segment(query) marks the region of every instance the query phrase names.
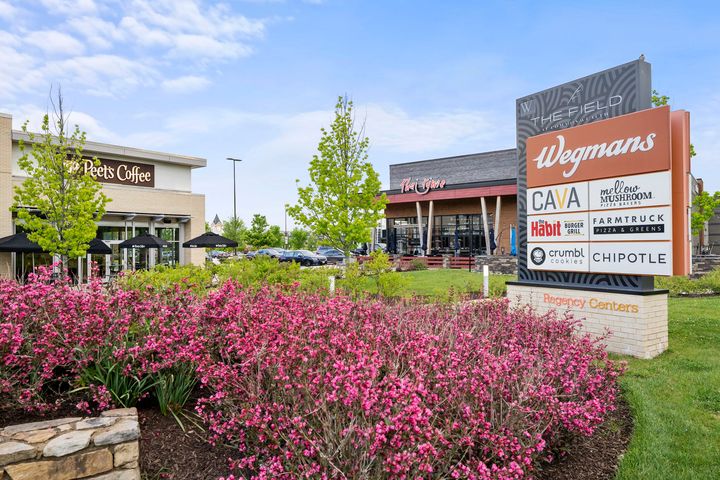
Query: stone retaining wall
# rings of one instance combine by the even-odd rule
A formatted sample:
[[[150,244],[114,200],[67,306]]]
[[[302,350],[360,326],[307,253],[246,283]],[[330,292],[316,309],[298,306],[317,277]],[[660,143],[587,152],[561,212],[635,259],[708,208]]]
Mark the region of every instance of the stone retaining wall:
[[[497,255],[495,256],[479,256],[475,257],[475,266],[477,271],[482,271],[483,265],[488,265],[491,274],[498,274],[517,275],[517,257],[508,255]]]
[[[702,256],[696,255],[692,257],[693,265],[693,274],[698,275],[708,273],[717,268],[720,267],[720,255],[704,255]]]
[[[99,417],[83,418],[68,418],[8,426],[0,430],[0,480],[72,480],[76,479],[97,480],[139,480],[139,426],[136,408],[105,411]]]

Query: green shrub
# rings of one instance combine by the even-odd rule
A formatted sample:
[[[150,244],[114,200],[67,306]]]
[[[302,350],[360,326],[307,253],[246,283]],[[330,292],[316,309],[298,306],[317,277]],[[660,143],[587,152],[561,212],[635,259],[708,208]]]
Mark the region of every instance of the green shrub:
[[[402,291],[408,286],[408,278],[397,272],[391,271],[380,273],[377,277],[377,289],[379,294],[384,297],[390,297],[399,296]]]
[[[362,296],[366,291],[367,283],[362,274],[361,266],[356,262],[349,262],[344,269],[342,277],[337,282],[336,287],[344,293],[349,296],[356,299]]]
[[[407,269],[409,271],[419,271],[426,270],[428,269],[427,265],[423,260],[419,259],[413,259],[410,263]]]
[[[169,267],[160,265],[150,270],[140,270],[127,272],[118,279],[118,283],[121,288],[128,290],[144,291],[148,286],[160,291],[172,289],[179,285],[185,289],[190,289],[197,293],[204,293],[212,286],[213,274],[213,268],[202,267],[191,265]]]

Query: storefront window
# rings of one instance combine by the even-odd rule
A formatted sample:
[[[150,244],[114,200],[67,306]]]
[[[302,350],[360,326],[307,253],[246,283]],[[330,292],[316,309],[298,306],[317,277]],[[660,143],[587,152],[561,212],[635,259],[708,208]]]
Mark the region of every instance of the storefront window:
[[[179,237],[179,228],[167,228],[156,228],[156,235],[166,241],[170,242],[170,247],[165,247],[160,249],[157,263],[161,265],[173,266],[179,262],[179,250],[180,246]]]
[[[485,241],[481,214],[462,214],[452,215],[434,216],[429,255],[475,256],[485,254]],[[420,255],[425,248],[427,229],[427,217],[423,217],[422,238],[417,227],[417,217],[412,217],[387,219],[387,226],[388,250],[392,253],[403,255]],[[492,216],[488,215],[489,226],[493,221]]]

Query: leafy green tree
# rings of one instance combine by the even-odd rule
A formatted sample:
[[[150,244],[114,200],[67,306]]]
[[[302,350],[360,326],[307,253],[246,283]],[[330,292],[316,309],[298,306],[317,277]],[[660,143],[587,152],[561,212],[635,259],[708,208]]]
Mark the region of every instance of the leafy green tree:
[[[255,214],[253,217],[250,228],[245,232],[245,239],[248,244],[255,248],[268,247],[281,247],[283,244],[283,234],[279,226],[276,225],[270,226],[265,215]]]
[[[305,249],[309,237],[309,233],[305,230],[299,228],[295,228],[290,232],[288,244],[290,249]]]
[[[247,228],[243,220],[238,218],[231,218],[223,222],[223,230],[222,235],[225,237],[238,242],[238,247],[242,249],[246,243]]]
[[[268,231],[266,233],[266,240],[265,245],[272,247],[283,247],[284,243],[284,238],[283,233],[281,229],[278,225],[274,225],[269,227]]]
[[[714,216],[716,209],[720,207],[720,192],[716,192],[711,195],[706,191],[703,191],[693,199],[693,211],[691,215],[691,228],[693,235],[699,234],[704,228],[706,222],[707,222]]]
[[[367,152],[369,140],[364,134],[364,124],[357,129],[353,113],[353,103],[345,97],[339,97],[335,107],[335,119],[329,130],[321,129],[321,139],[318,146],[318,154],[314,155],[309,167],[310,183],[307,187],[298,186],[298,203],[287,208],[288,213],[300,224],[315,233],[321,241],[341,250],[348,254],[358,243],[370,242],[372,229],[382,217],[387,200],[385,195],[380,193],[381,184],[378,174],[368,160]]]
[[[60,256],[62,263],[66,265],[67,259],[84,256],[97,230],[97,223],[103,216],[109,199],[102,193],[102,186],[86,170],[86,161],[99,165],[97,158],[89,159],[82,154],[86,141],[86,134],[75,125],[73,131],[69,131],[61,93],[56,106],[53,102],[54,111],[51,125],[50,115],[45,114],[39,135],[28,131],[28,121],[21,128],[29,137],[30,147],[21,139],[19,143],[21,155],[18,161],[19,166],[28,176],[21,186],[15,188],[13,204],[11,208],[22,222],[30,240],[35,241],[47,252]],[[30,208],[35,209],[37,213],[32,212]]]

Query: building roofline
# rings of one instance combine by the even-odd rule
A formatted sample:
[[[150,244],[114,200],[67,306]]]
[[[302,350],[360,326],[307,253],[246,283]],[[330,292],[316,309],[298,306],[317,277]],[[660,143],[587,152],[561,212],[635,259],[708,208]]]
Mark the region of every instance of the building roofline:
[[[516,148],[511,148],[507,149],[501,149],[483,152],[479,152],[470,154],[466,154],[451,156],[443,157],[414,161],[392,164],[389,166],[391,167],[403,165],[409,165],[430,162],[442,160],[457,159],[458,158],[471,157],[496,153],[513,151],[514,153],[516,150]]]
[[[114,155],[137,160],[148,160],[178,165],[184,165],[192,168],[207,167],[207,162],[206,158],[174,154],[132,147],[123,146],[92,141],[86,141],[84,149],[90,153]],[[29,135],[19,130],[12,130],[12,137],[13,143],[22,140],[26,142],[30,142]]]

